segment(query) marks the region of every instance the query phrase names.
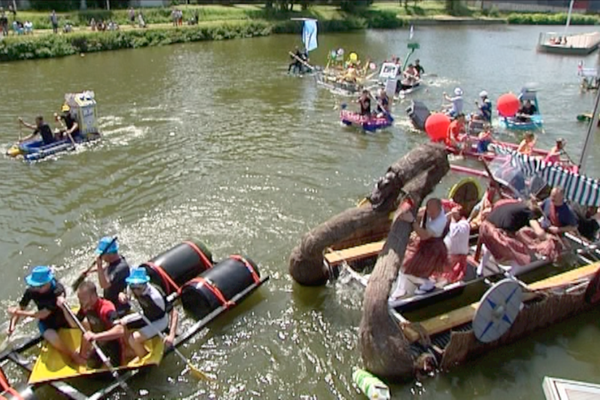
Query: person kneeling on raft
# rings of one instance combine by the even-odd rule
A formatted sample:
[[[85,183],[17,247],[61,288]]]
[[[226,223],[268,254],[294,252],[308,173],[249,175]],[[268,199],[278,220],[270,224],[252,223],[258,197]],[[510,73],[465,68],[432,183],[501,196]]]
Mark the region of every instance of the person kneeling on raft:
[[[79,354],[83,359],[87,360],[87,366],[93,369],[97,369],[101,367],[103,363],[99,356],[92,348],[91,343],[96,341],[101,349],[109,358],[112,366],[122,365],[122,356],[121,339],[124,335],[124,327],[116,323],[117,319],[117,312],[112,302],[98,296],[96,286],[93,282],[85,281],[79,287],[77,293],[80,305],[80,308],[75,317],[81,321],[86,330],[83,336],[80,349]],[[78,327],[76,323],[65,309],[65,300],[62,296],[58,298],[57,304],[63,308],[64,315],[70,326],[74,329]]]
[[[126,280],[128,287],[128,294],[121,292],[119,300],[124,303],[129,301],[129,294],[131,294],[138,302],[143,314],[152,325],[147,325],[139,313],[128,314],[119,321],[128,329],[127,340],[137,357],[142,358],[148,353],[143,343],[150,339],[169,328],[169,332],[165,339],[165,346],[172,346],[175,338],[178,319],[177,311],[169,304],[161,290],[150,282],[150,278],[144,268],[133,268]]]
[[[65,287],[55,278],[53,273],[48,266],[38,266],[33,268],[32,272],[24,279],[27,284],[27,288],[19,303],[19,307],[10,307],[7,312],[12,315],[7,333],[9,337],[14,332],[16,325],[21,317],[29,317],[38,319],[38,328],[44,339],[62,354],[76,364],[84,364],[85,360],[76,352],[72,350],[62,341],[57,332],[61,328],[68,328],[69,324],[65,318],[63,312],[59,309],[58,298],[65,296]],[[36,304],[38,311],[25,311],[31,300]]]
[[[64,104],[61,109],[61,114],[54,113],[55,121],[61,125],[57,138],[58,140],[63,139],[65,135],[69,137],[71,141],[72,139],[80,134],[79,125],[75,118],[73,118],[70,112],[70,107],[66,104]]]

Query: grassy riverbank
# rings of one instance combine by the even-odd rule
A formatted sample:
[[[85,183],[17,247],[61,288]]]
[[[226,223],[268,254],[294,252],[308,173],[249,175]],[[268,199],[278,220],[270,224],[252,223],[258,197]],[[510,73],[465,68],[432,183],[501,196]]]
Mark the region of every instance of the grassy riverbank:
[[[561,24],[566,22],[567,14],[540,14],[518,13],[502,14],[494,10],[485,11],[466,7],[460,10],[458,17],[446,14],[442,2],[430,1],[420,1],[416,7],[412,3],[407,7],[399,6],[398,2],[376,3],[369,8],[351,13],[346,13],[333,6],[315,6],[303,11],[279,11],[254,5],[215,6],[182,6],[185,23],[198,13],[199,25],[172,27],[171,8],[144,9],[143,14],[148,27],[144,29],[129,25],[127,10],[90,10],[58,14],[61,28],[67,23],[74,25],[74,32],[67,34],[52,34],[48,12],[19,12],[18,19],[22,21],[29,20],[34,24],[34,34],[27,36],[10,36],[0,41],[0,61],[6,61],[67,56],[80,53],[170,44],[206,40],[217,40],[263,36],[273,33],[300,33],[302,22],[289,20],[290,18],[309,17],[318,19],[320,32],[339,32],[366,29],[397,29],[411,24],[462,23]],[[92,18],[97,21],[116,21],[121,27],[120,31],[104,32],[92,32],[88,25]],[[600,18],[595,15],[584,15],[574,14],[571,24],[600,24]]]

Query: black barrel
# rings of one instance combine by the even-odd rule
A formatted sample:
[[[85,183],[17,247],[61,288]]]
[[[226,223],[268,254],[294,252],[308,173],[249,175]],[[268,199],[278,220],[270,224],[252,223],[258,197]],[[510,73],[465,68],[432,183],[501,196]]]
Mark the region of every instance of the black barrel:
[[[222,305],[231,306],[228,302],[235,296],[260,280],[258,268],[254,262],[248,258],[237,256],[230,256],[230,257],[218,263],[212,268],[203,272],[201,276],[190,281],[182,287],[180,296],[184,309],[196,319],[201,319]]]
[[[424,130],[426,121],[430,114],[429,110],[423,102],[419,101],[411,101],[411,104],[407,107],[406,111],[414,127],[420,130]]]
[[[177,291],[183,284],[196,277],[208,269],[210,269],[214,263],[212,259],[212,254],[204,244],[198,241],[185,241],[162,253],[151,260],[139,266],[146,269],[153,283],[159,285],[167,295]]]

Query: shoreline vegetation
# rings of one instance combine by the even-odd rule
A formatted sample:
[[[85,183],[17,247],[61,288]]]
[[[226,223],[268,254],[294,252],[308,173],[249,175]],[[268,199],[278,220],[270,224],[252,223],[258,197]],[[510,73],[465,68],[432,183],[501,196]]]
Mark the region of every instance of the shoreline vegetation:
[[[179,7],[183,12],[184,25],[173,27],[171,16],[172,8],[160,8],[142,9],[146,28],[139,28],[136,9],[136,26],[129,24],[127,10],[90,10],[59,13],[59,34],[52,33],[49,12],[19,12],[17,18],[20,22],[31,21],[34,27],[33,35],[16,35],[12,29],[9,35],[0,39],[0,62],[57,57],[94,52],[210,40],[222,40],[266,36],[271,34],[290,33],[299,34],[302,29],[302,21],[294,21],[290,18],[310,17],[318,19],[320,33],[353,31],[365,29],[396,29],[416,25],[461,24],[480,24],[565,25],[567,18],[566,13],[501,13],[495,9],[481,10],[464,7],[453,15],[447,14],[442,2],[422,1],[406,8],[395,2],[377,3],[367,8],[345,12],[334,6],[314,6],[302,11],[283,11],[255,5],[242,5],[224,6],[212,5]],[[96,21],[113,21],[119,25],[119,30],[98,32],[90,30],[89,23],[92,18]],[[600,16],[575,14],[571,20],[571,25],[600,25]],[[63,27],[69,23],[73,28],[72,32],[63,34]],[[197,13],[199,21],[198,25],[187,25]]]

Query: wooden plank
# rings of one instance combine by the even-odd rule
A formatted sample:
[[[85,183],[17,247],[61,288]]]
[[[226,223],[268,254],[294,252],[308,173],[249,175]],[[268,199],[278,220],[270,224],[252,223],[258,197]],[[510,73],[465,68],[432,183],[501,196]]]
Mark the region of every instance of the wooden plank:
[[[458,326],[468,323],[472,320],[479,305],[479,301],[472,304],[426,320],[420,323],[421,325],[430,336],[444,332]],[[558,286],[592,275],[600,265],[600,263],[595,263],[566,272],[531,284],[529,288],[537,290]],[[535,293],[525,293],[523,298],[525,302],[535,296]]]
[[[589,383],[549,377],[544,377],[543,388],[544,393],[547,400],[592,400],[600,398],[600,385]]]
[[[346,261],[347,262],[375,256],[379,254],[384,247],[385,241],[379,241],[341,250],[333,250],[330,252],[325,254],[325,258],[329,265],[334,266]]]

